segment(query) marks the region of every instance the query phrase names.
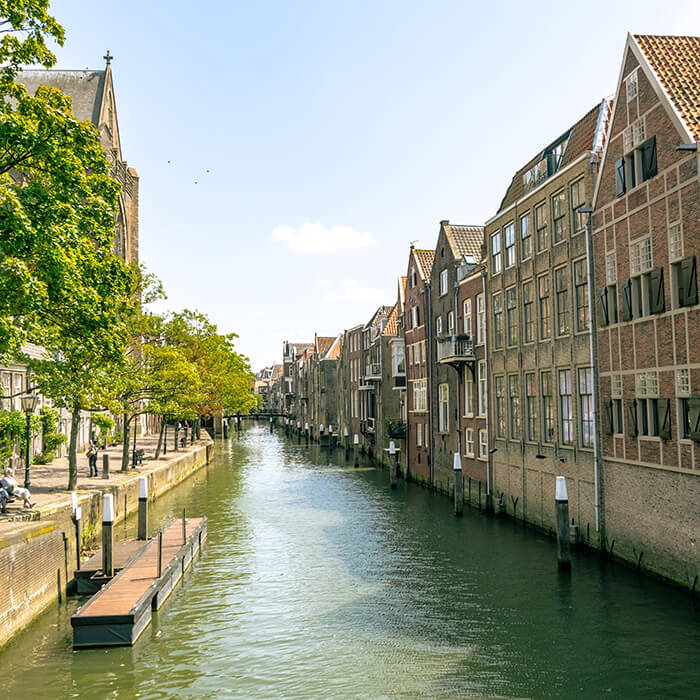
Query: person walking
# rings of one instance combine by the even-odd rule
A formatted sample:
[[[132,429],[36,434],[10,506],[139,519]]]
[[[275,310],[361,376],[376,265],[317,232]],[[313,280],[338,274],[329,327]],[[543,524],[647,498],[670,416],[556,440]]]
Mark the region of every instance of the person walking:
[[[88,457],[89,465],[89,478],[98,476],[97,463],[98,448],[96,442],[91,438],[89,445],[86,455]]]

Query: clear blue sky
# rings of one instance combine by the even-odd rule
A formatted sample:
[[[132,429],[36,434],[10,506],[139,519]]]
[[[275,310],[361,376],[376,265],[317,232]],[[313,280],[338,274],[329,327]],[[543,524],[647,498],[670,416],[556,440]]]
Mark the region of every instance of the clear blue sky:
[[[51,9],[67,31],[66,47],[58,50],[58,68],[101,68],[106,48],[112,52],[117,106],[124,156],[141,175],[141,259],[165,282],[169,309],[197,308],[240,337],[238,345],[256,369],[281,358],[281,340],[305,341],[367,321],[378,304],[395,302],[397,277],[405,273],[410,241],[433,248],[441,219],[478,225],[494,214],[514,171],[615,88],[626,33],[699,34],[700,4],[697,0],[669,2],[443,2],[321,1],[276,2],[125,0],[117,3],[53,0]]]

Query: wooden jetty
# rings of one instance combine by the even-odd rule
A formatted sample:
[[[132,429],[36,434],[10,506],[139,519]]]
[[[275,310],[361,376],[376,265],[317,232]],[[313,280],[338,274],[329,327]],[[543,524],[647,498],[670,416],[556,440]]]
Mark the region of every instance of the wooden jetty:
[[[207,534],[207,518],[190,518],[185,521],[185,531],[183,539],[183,520],[176,520],[162,532],[162,558],[161,575],[158,577],[158,538],[139,542],[140,547],[121,547],[119,556],[115,545],[115,567],[122,563],[120,571],[82,606],[78,609],[71,619],[74,648],[133,645],[150,622],[152,611],[159,608],[177,584],[194,557],[198,554]],[[99,580],[103,572],[95,570],[90,578],[86,576],[84,580]],[[97,565],[96,555],[85,564]]]
[[[81,565],[81,569],[75,572],[76,586],[76,594],[81,595],[87,595],[97,593],[112,578],[103,576],[102,567],[102,550],[100,549]],[[113,565],[115,574],[127,566],[136,555],[137,557],[149,543],[141,540],[114,541],[113,550]]]

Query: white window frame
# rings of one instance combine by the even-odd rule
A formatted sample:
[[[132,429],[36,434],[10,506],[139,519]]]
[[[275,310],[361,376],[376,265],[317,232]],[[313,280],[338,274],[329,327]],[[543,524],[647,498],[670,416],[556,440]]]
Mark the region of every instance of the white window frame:
[[[624,80],[625,84],[626,100],[628,103],[638,96],[638,68],[633,69]]]
[[[483,345],[486,333],[486,321],[485,298],[483,293],[477,295],[476,301],[477,323],[477,345]]]
[[[464,406],[464,411],[465,417],[473,417],[474,407],[474,379],[470,370],[466,369],[465,371],[464,394],[465,399]]]
[[[482,460],[487,459],[488,450],[488,446],[486,438],[486,429],[478,429],[478,458]]]
[[[442,383],[438,385],[438,431],[441,433],[447,433],[449,430],[449,383]]]
[[[447,267],[440,272],[439,279],[439,296],[443,296],[447,294],[448,290],[448,272]]]
[[[474,457],[474,428],[465,428],[465,455],[470,457]]]
[[[486,360],[479,360],[477,366],[477,401],[478,403],[477,408],[479,412],[478,414],[481,418],[486,415],[488,409],[487,402],[487,387],[486,364]]]
[[[463,302],[463,332],[471,338],[472,336],[472,308],[471,299],[468,299]]]

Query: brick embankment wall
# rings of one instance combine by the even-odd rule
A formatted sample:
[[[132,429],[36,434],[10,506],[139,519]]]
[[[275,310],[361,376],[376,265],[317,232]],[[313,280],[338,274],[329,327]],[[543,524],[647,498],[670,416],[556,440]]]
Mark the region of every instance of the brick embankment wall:
[[[75,531],[71,516],[71,498],[67,494],[53,505],[41,510],[40,519],[29,522],[7,523],[0,533],[0,647],[28,624],[60,596],[65,595],[67,585],[73,578],[77,560]],[[149,498],[153,500],[185,479],[208,463],[213,445],[209,441],[150,470],[141,470],[128,480],[97,491],[79,493],[79,501],[82,508],[81,530],[85,539],[97,541],[101,533],[102,493],[114,493],[116,523],[138,509],[139,476],[147,476],[149,481]]]

